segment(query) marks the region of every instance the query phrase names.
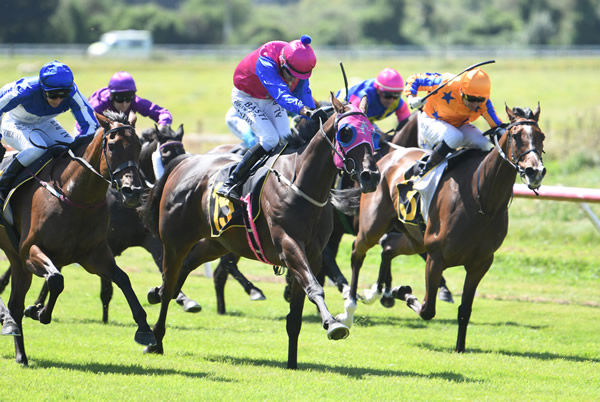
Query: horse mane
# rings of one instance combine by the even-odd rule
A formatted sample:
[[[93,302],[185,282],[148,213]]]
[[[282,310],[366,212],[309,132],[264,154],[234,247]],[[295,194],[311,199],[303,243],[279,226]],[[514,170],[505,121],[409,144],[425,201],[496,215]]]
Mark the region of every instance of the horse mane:
[[[168,163],[163,174],[142,202],[142,204],[138,209],[139,214],[145,227],[150,230],[154,234],[158,234],[158,219],[160,202],[166,181],[173,169],[183,160],[192,156],[189,154],[183,154],[176,157]]]
[[[534,115],[533,111],[529,108],[528,107],[524,108],[518,107],[513,107],[512,111],[518,116],[527,119],[532,120],[534,119]]]
[[[112,121],[128,125],[129,123],[128,117],[125,113],[109,110],[103,111],[103,115]]]

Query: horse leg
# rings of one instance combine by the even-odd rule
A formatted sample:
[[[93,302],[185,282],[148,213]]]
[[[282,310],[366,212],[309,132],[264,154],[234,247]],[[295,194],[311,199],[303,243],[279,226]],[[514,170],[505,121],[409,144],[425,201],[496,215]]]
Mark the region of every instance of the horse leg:
[[[11,272],[11,268],[9,267],[5,273],[0,277],[0,294],[1,294],[9,283],[10,279]]]
[[[462,296],[461,300],[461,304],[458,309],[458,333],[456,347],[455,351],[459,353],[464,353],[467,328],[472,310],[472,305],[477,287],[483,277],[489,269],[493,260],[493,256],[482,263],[465,265],[466,273]]]
[[[5,335],[20,336],[20,332],[19,328],[17,324],[10,314],[9,310],[4,304],[4,303],[0,297],[0,323],[2,324],[1,335]]]
[[[38,320],[43,324],[50,324],[53,310],[58,297],[64,288],[64,279],[58,268],[54,266],[53,262],[50,259],[38,246],[32,245],[29,249],[29,256],[25,261],[25,265],[28,270],[39,276],[43,276],[49,293],[48,303],[43,306],[39,304],[27,309],[26,315],[34,319]]]
[[[225,298],[224,294],[224,290],[227,279],[229,274],[225,266],[225,258],[227,258],[229,254],[220,258],[219,263],[213,273],[213,281],[216,294],[217,304],[217,313],[221,315],[227,314],[226,313]]]
[[[175,290],[177,286],[177,282],[184,259],[191,247],[190,245],[188,249],[179,249],[176,247],[168,247],[163,244],[163,262],[162,271],[163,283],[160,290],[161,298],[161,306],[159,316],[153,328],[153,332],[156,340],[156,344],[145,347],[144,353],[164,354],[163,341],[166,331],[166,319],[169,303],[175,294]]]
[[[430,320],[435,316],[435,312],[437,291],[440,283],[443,269],[445,268],[443,264],[440,256],[428,254],[426,266],[426,290],[423,302],[420,309],[419,314],[424,320]]]
[[[342,294],[344,298],[347,298],[350,288],[346,279],[342,273],[337,263],[336,258],[342,236],[341,234],[333,233],[328,242],[322,254],[322,261],[323,269],[322,267],[323,274],[330,278],[334,282],[338,289]]]
[[[243,287],[245,291],[250,297],[251,300],[255,301],[262,300],[266,299],[262,291],[251,282],[240,272],[238,268],[237,263],[241,257],[232,254],[233,258],[231,258],[225,261],[226,262],[225,266],[229,274],[231,274]],[[227,254],[224,258],[228,258]]]
[[[296,241],[286,234],[282,236],[281,243],[282,252],[279,258],[283,261],[299,283],[311,302],[313,302],[317,307],[321,316],[323,328],[327,330],[328,338],[334,340],[345,339],[349,334],[349,328],[345,325],[334,318],[326,306],[323,287],[317,281],[312,271],[304,249]],[[319,256],[317,255],[313,256],[315,266],[319,261]]]
[[[16,323],[21,335],[14,337],[15,352],[16,358],[16,362],[25,366],[28,366],[28,359],[26,355],[24,344],[24,337],[22,324],[22,320],[24,311],[25,297],[31,285],[32,277],[32,273],[24,268],[18,261],[18,257],[10,253],[6,253],[11,263],[11,273],[12,277],[10,298],[8,304],[10,314]]]
[[[302,323],[302,315],[305,298],[305,294],[303,290],[299,285],[297,281],[293,281],[290,285],[290,311],[286,318],[286,329],[288,336],[288,357],[287,368],[292,369],[297,369],[297,361],[298,341]]]
[[[454,300],[451,292],[447,286],[445,278],[442,276],[440,282],[438,294],[438,298],[443,301],[450,303],[454,303]],[[426,262],[427,258],[427,253],[421,253],[420,255],[422,259]]]
[[[113,289],[112,282],[106,278],[100,277],[101,283],[100,296],[102,304],[102,321],[104,324],[108,323],[109,305],[113,295]]]
[[[95,273],[104,278],[108,278],[120,288],[128,303],[134,319],[138,326],[134,338],[137,343],[144,345],[152,345],[156,343],[147,321],[146,313],[142,307],[131,285],[130,279],[126,273],[118,267],[113,256],[108,244],[105,242],[95,247],[85,260],[80,261],[81,264],[88,272]]]

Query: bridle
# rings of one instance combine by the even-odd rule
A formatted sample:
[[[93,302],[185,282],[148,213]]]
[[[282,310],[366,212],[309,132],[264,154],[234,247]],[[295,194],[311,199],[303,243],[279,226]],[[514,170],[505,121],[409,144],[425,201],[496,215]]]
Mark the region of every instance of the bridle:
[[[120,125],[122,126],[115,127],[108,130],[103,133],[102,142],[102,147],[103,151],[102,154],[108,168],[109,176],[110,180],[107,179],[101,174],[83,158],[77,156],[69,149],[68,153],[71,158],[81,163],[85,167],[97,176],[108,183],[120,193],[122,193],[122,187],[119,179],[114,177],[126,169],[133,168],[138,169],[138,165],[135,161],[131,160],[126,161],[120,164],[113,170],[110,164],[107,152],[107,135],[118,132],[118,131],[130,129],[135,136],[135,128],[130,125]]]
[[[498,136],[493,132],[492,134],[494,142],[494,146],[501,158],[507,162],[510,166],[514,168],[522,179],[525,175],[525,169],[518,165],[524,156],[532,152],[538,155],[538,156],[542,162],[542,154],[533,145],[533,134],[530,132],[530,147],[525,151],[515,156],[515,147],[513,145],[517,133],[510,133],[510,130],[515,127],[522,125],[534,126],[539,128],[537,121],[530,119],[526,119],[513,122],[502,128],[507,132],[507,153],[510,149],[510,159],[502,149],[498,141]],[[487,214],[483,210],[479,188],[481,168],[481,163],[477,169],[476,187],[477,191],[477,199],[479,206],[478,212],[483,215]],[[537,194],[537,190],[533,189],[532,190]]]
[[[530,148],[516,156],[515,155],[515,147],[511,145],[515,139],[516,133],[511,134],[509,131],[507,139],[507,152],[512,148],[511,157],[509,159],[498,143],[498,136],[494,134],[494,144],[500,156],[514,168],[522,178],[525,174],[525,170],[521,167],[518,164],[526,154],[533,152],[539,156],[541,162],[542,158],[541,154],[533,145],[533,141],[532,134],[530,134]],[[526,125],[538,127],[538,121],[527,119],[513,122],[507,125],[504,129],[508,131],[514,127],[521,125]]]

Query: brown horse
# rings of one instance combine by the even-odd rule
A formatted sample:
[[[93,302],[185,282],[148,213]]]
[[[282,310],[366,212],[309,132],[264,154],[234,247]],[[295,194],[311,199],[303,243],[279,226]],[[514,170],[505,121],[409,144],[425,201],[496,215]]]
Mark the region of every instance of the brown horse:
[[[395,207],[398,197],[397,184],[404,180],[404,172],[423,156],[424,150],[412,148],[394,151],[380,160],[378,166],[383,175],[382,181],[375,192],[361,195],[359,232],[353,246],[351,261],[352,273],[350,296],[345,303],[346,312],[336,317],[348,325],[352,325],[359,271],[368,249],[374,246],[383,235],[395,227],[404,234],[398,247],[399,253],[407,255],[426,252],[426,290],[423,305],[419,305],[408,287],[394,289],[395,296],[404,300],[427,321],[435,316],[435,297],[442,273],[447,267],[464,265],[466,273],[461,303],[458,310],[458,332],[456,352],[464,352],[467,326],[470,318],[473,300],[477,286],[492,264],[494,253],[502,243],[508,230],[508,209],[517,172],[532,190],[538,188],[546,172],[542,159],[544,135],[538,125],[540,107],[535,110],[516,108],[506,110],[510,123],[492,151],[486,154],[478,151],[471,151],[457,164],[444,173],[429,207],[429,216],[424,234],[414,225],[404,225],[398,220]]]
[[[371,127],[364,113],[367,103],[365,97],[359,110],[350,105],[344,105],[331,95],[336,112],[304,148],[297,152],[284,153],[273,164],[260,195],[262,212],[256,221],[256,233],[262,246],[262,254],[265,260],[290,270],[295,278],[286,328],[289,337],[287,368],[297,368],[297,346],[305,297],[317,305],[325,329],[330,339],[342,339],[348,336],[350,329],[333,318],[325,303],[323,289],[311,271],[320,269],[321,251],[331,232],[332,209],[328,201],[331,186],[337,171],[336,165],[351,171],[363,191],[374,191],[380,177],[375,164],[370,131],[365,129]],[[211,237],[208,209],[211,177],[224,167],[238,160],[233,154],[205,154],[187,158],[165,174],[153,189],[143,212],[149,227],[159,232],[164,248],[162,298],[160,315],[153,329],[158,345],[146,348],[147,352],[162,353],[168,304],[188,273],[180,271],[184,259],[193,246],[199,248],[205,260],[209,261],[231,252],[246,258],[258,259],[249,246],[244,228],[234,227],[215,237]]]
[[[37,176],[37,180],[30,180],[19,187],[10,200],[18,239],[16,249],[4,228],[0,232],[0,245],[10,262],[12,274],[11,291],[8,307],[21,332],[25,297],[32,280],[32,274],[45,278],[49,291],[49,302],[39,309],[30,311],[32,317],[44,324],[50,323],[56,301],[64,286],[64,281],[59,268],[72,263],[79,263],[89,272],[114,281],[122,290],[128,302],[138,327],[134,340],[145,345],[155,344],[155,339],[146,320],[146,314],[133,291],[128,275],[117,266],[107,242],[107,233],[109,221],[106,194],[109,184],[120,189],[124,203],[130,205],[139,204],[142,188],[137,166],[140,150],[140,142],[132,126],[128,125],[126,115],[106,112],[105,116],[98,116],[101,126],[94,138],[76,142],[73,146],[74,155],[58,157],[45,166]],[[24,347],[24,337],[15,337],[16,361],[24,365],[29,364]]]

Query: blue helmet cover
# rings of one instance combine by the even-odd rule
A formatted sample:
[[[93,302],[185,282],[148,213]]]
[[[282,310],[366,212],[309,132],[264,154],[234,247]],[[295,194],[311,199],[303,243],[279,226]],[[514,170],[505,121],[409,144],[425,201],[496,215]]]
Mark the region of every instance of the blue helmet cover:
[[[41,86],[44,91],[48,91],[62,89],[66,89],[71,90],[73,87],[73,74],[70,68],[66,65],[55,60],[42,66],[39,76],[39,81]]]

